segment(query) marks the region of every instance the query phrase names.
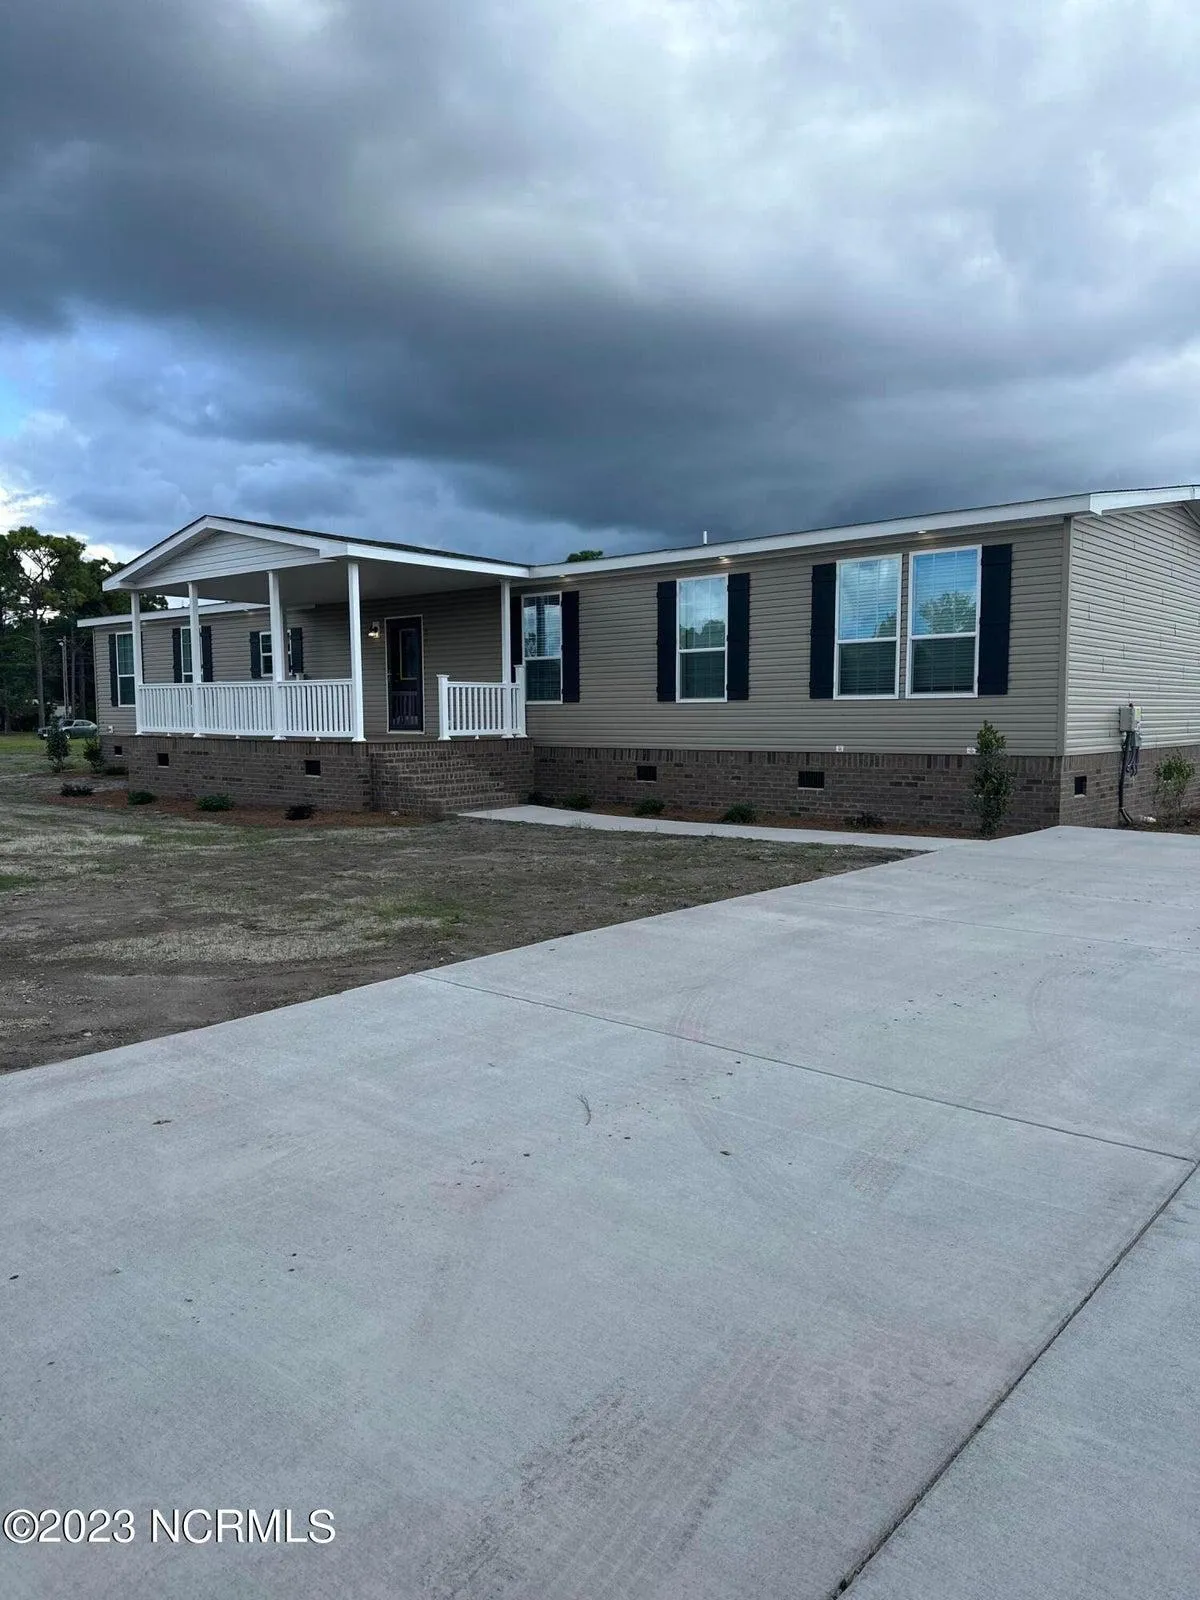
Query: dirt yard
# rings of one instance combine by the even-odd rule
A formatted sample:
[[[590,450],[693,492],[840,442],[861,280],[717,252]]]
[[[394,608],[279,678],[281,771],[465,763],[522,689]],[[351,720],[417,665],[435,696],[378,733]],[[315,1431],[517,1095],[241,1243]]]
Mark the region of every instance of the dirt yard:
[[[121,778],[91,779],[78,752],[64,778],[96,783],[93,799],[63,800],[37,739],[0,736],[0,1069],[28,1066],[140,1040],[547,938],[895,859],[878,850],[609,833],[461,820],[345,826],[219,818],[120,803]]]

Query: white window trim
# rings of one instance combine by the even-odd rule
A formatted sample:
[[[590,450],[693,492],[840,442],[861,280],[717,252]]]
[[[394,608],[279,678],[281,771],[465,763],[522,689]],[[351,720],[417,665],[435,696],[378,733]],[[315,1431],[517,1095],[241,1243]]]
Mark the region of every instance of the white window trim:
[[[116,631],[115,638],[117,642],[115,646],[117,669],[117,698],[114,708],[130,708],[136,706],[136,664],[133,654],[133,636],[132,629]],[[130,642],[131,669],[127,674],[120,671],[120,638],[128,638]],[[128,679],[132,687],[130,698],[127,702],[121,698],[121,682],[123,678]]]
[[[194,673],[190,662],[191,648],[191,632],[190,627],[185,625],[179,629],[180,641],[180,682],[190,684],[194,681]],[[186,647],[188,657],[188,665],[184,666],[184,651]]]
[[[674,580],[676,584],[676,703],[688,705],[707,704],[722,704],[728,702],[728,573],[707,573]],[[680,644],[681,629],[680,620],[680,591],[683,584],[700,581],[708,582],[718,578],[723,583],[725,591],[725,637],[723,649],[724,664],[723,679],[724,689],[720,696],[695,697],[682,695],[682,657],[689,654],[716,654],[715,647],[692,647],[685,649]]]
[[[260,677],[266,679],[273,679],[274,675],[273,664],[273,643],[271,629],[259,630],[259,667]]]
[[[903,554],[898,551],[887,551],[865,556],[840,558],[836,563],[834,647],[834,698],[855,702],[888,701],[900,698],[901,614],[904,593],[905,563]],[[896,593],[896,633],[894,637],[894,685],[892,693],[872,694],[842,693],[840,682],[840,652],[842,644],[884,642],[879,640],[842,640],[840,636],[840,601],[842,568],[865,560],[880,561],[890,559],[897,560]]]
[[[909,552],[906,561],[908,603],[906,621],[907,646],[906,653],[906,693],[908,698],[924,701],[944,699],[978,699],[980,628],[982,594],[981,571],[981,545],[951,545]],[[965,634],[913,634],[914,563],[917,558],[947,553],[959,553],[971,551],[975,557],[976,585],[976,621],[974,633],[974,655],[973,686],[971,690],[949,691],[914,691],[912,673],[913,648],[915,640],[959,639],[969,637]]]
[[[530,662],[536,662],[556,660],[559,664],[560,693],[557,698],[530,700],[528,692],[528,670],[525,674],[526,704],[533,706],[563,705],[562,694],[562,599],[564,590],[556,590],[527,592],[521,594],[521,627],[522,663],[527,669]],[[539,656],[526,656],[524,646],[524,610],[526,601],[558,598],[560,613],[560,645],[557,655]]]

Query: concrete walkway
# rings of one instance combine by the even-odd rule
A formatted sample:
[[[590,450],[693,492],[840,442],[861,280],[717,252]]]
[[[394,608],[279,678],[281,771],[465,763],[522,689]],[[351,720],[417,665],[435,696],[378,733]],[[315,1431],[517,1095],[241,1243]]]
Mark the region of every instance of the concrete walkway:
[[[667,819],[623,817],[602,813],[567,811],[550,806],[521,805],[464,812],[465,816],[486,820],[608,830],[753,839],[771,843],[844,845],[892,850],[899,849],[925,852],[961,846],[975,841],[954,838],[863,832],[681,821]]]
[[[0,1545],[0,1593],[10,1597],[427,1595],[432,1600],[827,1600],[848,1580],[854,1600],[1127,1600],[1128,1595],[1193,1596],[1200,1564],[1200,1473],[1197,1469],[1200,1090],[1200,841],[1059,829],[909,858],[869,870],[576,936],[0,1080],[3,1486],[8,1507],[131,1507],[138,1534],[130,1545]],[[338,1536],[327,1546],[150,1542],[150,1508],[291,1508],[298,1538],[312,1508],[332,1510]]]

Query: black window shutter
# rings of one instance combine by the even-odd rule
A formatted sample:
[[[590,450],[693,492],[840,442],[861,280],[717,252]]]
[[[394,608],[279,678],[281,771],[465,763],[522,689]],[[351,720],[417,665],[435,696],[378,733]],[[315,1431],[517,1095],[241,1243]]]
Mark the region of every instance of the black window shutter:
[[[564,591],[561,598],[562,651],[561,664],[561,698],[564,703],[574,703],[580,701],[580,598],[578,590]]]
[[[832,699],[834,691],[835,610],[836,604],[837,562],[814,564],[811,575],[810,672],[809,694],[812,699]]]
[[[176,626],[172,631],[172,659],[173,681],[179,683],[183,681],[182,654],[182,629]]]
[[[108,637],[109,678],[110,682],[110,704],[115,707],[119,704],[119,689],[117,667],[117,640],[115,632],[111,632]]]
[[[747,572],[729,575],[728,582],[727,660],[727,700],[749,700],[750,600],[750,576]]]
[[[677,583],[673,580],[659,582],[657,586],[657,697],[659,702],[675,702],[677,696],[676,673],[677,651]]]
[[[261,679],[262,675],[261,644],[260,632],[256,630],[250,634],[250,647],[251,675],[252,679]]]
[[[213,682],[212,633],[211,625],[201,625],[201,682]]]
[[[510,598],[510,667],[515,675],[515,669],[523,663],[523,596],[513,594]]]
[[[288,630],[288,670],[294,676],[300,676],[304,669],[303,640],[303,631],[301,627],[295,626]]]
[[[982,546],[980,598],[978,695],[1007,695],[1009,682],[1012,544]]]

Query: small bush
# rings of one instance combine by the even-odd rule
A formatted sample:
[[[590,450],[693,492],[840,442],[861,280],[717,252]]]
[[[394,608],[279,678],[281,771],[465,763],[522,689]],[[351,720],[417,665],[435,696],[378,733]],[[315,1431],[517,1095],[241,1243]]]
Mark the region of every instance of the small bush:
[[[221,812],[233,809],[234,805],[233,799],[227,794],[218,793],[199,796],[196,802],[197,809],[206,812]]]
[[[1174,827],[1182,820],[1186,793],[1196,773],[1195,764],[1183,758],[1179,753],[1175,752],[1159,763],[1155,770],[1155,797],[1161,820]]]
[[[589,793],[579,792],[563,798],[562,804],[563,808],[582,811],[590,809],[593,803],[593,798]]]
[[[750,802],[735,802],[727,808],[720,820],[725,823],[743,825],[753,824],[756,820],[757,814],[755,807]]]
[[[158,797],[150,791],[140,790],[130,790],[127,794],[127,804],[132,805],[141,805],[153,803]]]
[[[61,772],[69,760],[71,751],[69,738],[60,724],[56,723],[49,728],[46,740],[46,753],[52,769],[56,773]]]
[[[127,776],[128,770],[126,765],[122,763],[109,763],[103,767],[103,773],[107,776]]]
[[[1010,803],[1013,787],[1013,779],[1006,754],[1007,738],[989,722],[985,720],[976,737],[977,754],[973,779],[973,804],[979,819],[981,836],[988,837],[994,835],[1001,823]]]
[[[665,809],[665,803],[660,797],[649,796],[639,800],[633,807],[633,814],[638,817],[656,817],[662,815]]]
[[[102,748],[98,739],[93,738],[86,741],[83,747],[83,754],[86,761],[94,773],[101,774],[105,765],[105,759]]]
[[[883,819],[876,814],[864,810],[858,813],[849,815],[845,818],[845,826],[851,829],[874,830],[883,826]]]
[[[285,809],[285,820],[306,820],[312,817],[314,813],[314,807],[309,804],[295,804]]]
[[[92,795],[94,791],[90,784],[66,782],[60,787],[60,794],[65,797],[84,797]]]

